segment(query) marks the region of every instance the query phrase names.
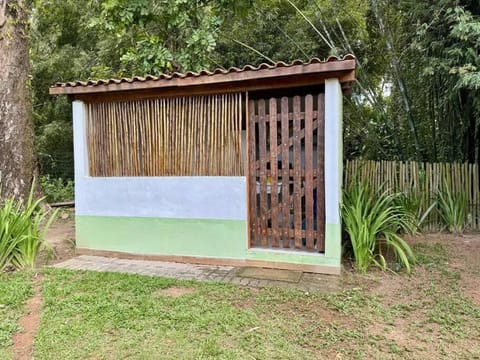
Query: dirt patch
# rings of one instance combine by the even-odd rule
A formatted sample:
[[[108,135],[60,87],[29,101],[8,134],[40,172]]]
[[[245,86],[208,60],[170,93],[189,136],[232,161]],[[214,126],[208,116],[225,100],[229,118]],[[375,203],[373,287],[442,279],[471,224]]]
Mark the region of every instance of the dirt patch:
[[[480,306],[480,287],[478,287],[480,275],[480,238],[479,234],[469,234],[457,238],[454,244],[451,252],[453,256],[450,266],[460,272],[460,282],[461,286],[464,290],[465,295],[471,299],[477,306]]]
[[[457,314],[458,320],[449,317],[448,311],[461,311],[454,310],[457,303],[453,300],[456,296],[451,287],[456,282],[462,290],[460,295],[471,300],[476,306],[480,306],[480,290],[478,286],[480,273],[480,234],[455,235],[440,233],[412,237],[406,240],[412,245],[424,247],[421,253],[429,254],[429,259],[424,259],[414,268],[412,276],[401,276],[373,271],[363,277],[371,280],[365,288],[382,304],[384,310],[374,316],[383,320],[367,325],[366,332],[370,338],[384,338],[376,345],[383,350],[394,353],[399,350],[401,354],[414,353],[414,357],[428,359],[443,358],[443,351],[460,358],[470,355],[469,351],[474,348],[478,349],[480,343],[472,338],[464,342],[458,340],[452,341],[453,335],[445,335],[454,327],[466,337],[473,336],[476,330],[471,324],[462,326],[468,319]]]
[[[155,292],[155,295],[162,296],[172,297],[175,298],[180,297],[184,295],[193,294],[196,290],[195,288],[177,287],[170,287],[168,288],[159,290]]]
[[[459,235],[455,235],[444,233],[437,233],[435,234],[429,234],[408,239],[410,243],[420,243],[439,244],[448,249],[449,257],[447,265],[452,270],[458,272],[460,280],[460,285],[465,295],[473,301],[478,306],[480,306],[480,287],[478,287],[480,275],[480,233],[471,233]]]
[[[28,300],[26,305],[27,313],[26,315],[19,319],[18,323],[22,330],[14,335],[13,340],[13,352],[15,360],[27,360],[32,358],[33,343],[36,332],[40,322],[40,315],[42,302],[41,289],[41,276],[36,276],[34,280],[34,295]]]
[[[53,251],[52,256],[49,260],[44,252],[39,260],[40,265],[44,264],[48,261],[49,264],[55,264],[72,258],[75,254],[75,229],[74,212],[64,210],[59,213],[57,218],[51,225],[46,235],[46,239]]]

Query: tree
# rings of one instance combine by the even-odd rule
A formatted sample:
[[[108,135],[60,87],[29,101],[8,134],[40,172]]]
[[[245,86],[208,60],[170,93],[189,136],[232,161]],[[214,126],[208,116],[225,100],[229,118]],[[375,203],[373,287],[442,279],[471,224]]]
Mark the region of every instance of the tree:
[[[480,41],[480,19],[477,6],[474,1],[441,0],[434,2],[406,0],[395,2],[378,1],[380,9],[376,15],[385,21],[384,32],[391,45],[385,44],[384,53],[392,65],[386,72],[394,85],[388,109],[389,116],[399,125],[398,132],[406,158],[420,161],[441,162],[465,161],[478,162],[480,142],[479,130],[480,122],[480,103],[478,99],[480,87]]]
[[[249,1],[217,0],[171,0],[85,0],[82,7],[77,0],[35,0],[32,14],[31,45],[33,103],[36,138],[36,147],[41,175],[49,175],[69,179],[73,179],[73,152],[71,108],[65,96],[53,97],[48,94],[48,87],[58,81],[70,81],[76,79],[121,77],[134,75],[155,74],[163,72],[197,70],[212,66],[210,59],[219,34],[219,28],[225,18],[232,18]]]
[[[0,72],[1,76],[0,83],[0,196],[13,196],[24,199],[28,194],[34,177],[36,173],[36,166],[34,146],[34,135],[31,111],[31,103],[29,73],[29,52],[28,31],[29,5],[26,0],[0,0]]]
[[[85,79],[92,76],[92,68],[99,65],[98,59],[100,35],[98,29],[89,26],[89,21],[98,14],[100,8],[97,1],[86,1],[85,6],[79,6],[78,0],[35,0],[31,18],[30,39],[31,37],[30,49],[34,118],[37,156],[40,174],[65,180],[73,179],[73,146],[71,106],[66,96],[51,96],[48,92],[49,86],[58,81],[70,81],[76,79]]]
[[[238,1],[224,0],[109,0],[102,3],[100,14],[90,21],[90,26],[99,30],[102,38],[99,48],[99,64],[95,69],[96,75],[101,76],[111,74],[120,75],[157,74],[161,72],[184,71],[197,71],[209,67],[212,63],[211,59],[217,43],[218,31],[225,19],[234,14],[236,8],[241,8],[246,0]]]
[[[377,0],[241,0],[85,0],[82,7],[77,0],[34,0],[31,57],[33,63],[32,76],[35,127],[41,172],[68,177],[73,173],[72,155],[70,106],[64,97],[50,97],[47,88],[56,81],[92,78],[107,78],[255,64],[263,62],[287,61],[353,53],[358,58],[357,81],[353,95],[345,106],[345,154],[348,158],[361,157],[371,159],[441,161],[480,161],[480,42],[480,6],[477,0],[401,0],[397,1]],[[390,88],[391,96],[384,91],[385,85]]]

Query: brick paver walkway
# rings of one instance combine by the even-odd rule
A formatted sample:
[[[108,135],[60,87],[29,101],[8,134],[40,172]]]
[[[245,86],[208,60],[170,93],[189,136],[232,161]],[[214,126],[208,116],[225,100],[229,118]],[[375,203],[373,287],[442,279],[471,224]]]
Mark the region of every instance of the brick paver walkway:
[[[215,266],[188,264],[169,262],[138,260],[130,260],[97,256],[92,256],[82,255],[57,264],[53,267],[74,270],[85,270],[110,272],[131,273],[152,276],[159,276],[184,280],[197,280],[202,281],[225,282],[246,286],[255,287],[263,287],[268,286],[294,288],[305,291],[335,292],[339,289],[340,277],[319,274],[303,273],[298,282],[292,282],[242,277],[237,275],[241,268],[228,266]]]

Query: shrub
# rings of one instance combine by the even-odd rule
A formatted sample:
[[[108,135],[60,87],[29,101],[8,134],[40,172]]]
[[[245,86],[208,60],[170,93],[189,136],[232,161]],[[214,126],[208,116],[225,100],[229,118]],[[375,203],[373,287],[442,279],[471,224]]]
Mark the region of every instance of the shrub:
[[[445,183],[444,190],[439,190],[437,193],[438,211],[443,222],[449,232],[454,233],[462,233],[465,229],[468,223],[468,205],[467,196],[464,191],[453,193],[447,183]]]
[[[0,211],[0,270],[4,270],[8,266],[13,266],[19,269],[33,268],[37,257],[42,247],[50,249],[45,240],[45,235],[48,228],[55,217],[56,211],[49,217],[46,210],[39,207],[40,202],[44,200],[44,197],[34,201],[34,183],[26,202],[21,201],[17,201],[12,197],[1,202]]]
[[[64,181],[62,178],[52,178],[48,175],[40,178],[41,187],[46,197],[46,199],[49,203],[56,202],[66,201],[74,199],[74,182],[71,180]]]
[[[395,203],[402,208],[402,210],[410,215],[414,222],[415,230],[412,234],[417,232],[422,231],[423,225],[428,216],[431,212],[436,206],[436,201],[434,201],[430,204],[428,208],[424,208],[426,194],[422,193],[418,194],[412,190],[410,191],[402,192],[398,194],[395,198]]]
[[[416,227],[414,217],[395,202],[400,194],[390,195],[381,189],[373,190],[371,186],[363,182],[353,181],[349,187],[344,191],[342,211],[342,216],[345,229],[349,236],[352,246],[355,259],[355,266],[358,271],[365,272],[372,265],[377,266],[384,270],[388,268],[386,259],[383,254],[384,248],[388,251],[393,250],[398,264],[405,267],[407,272],[411,272],[411,265],[414,260],[414,255],[410,247],[398,233],[403,232],[414,232]]]

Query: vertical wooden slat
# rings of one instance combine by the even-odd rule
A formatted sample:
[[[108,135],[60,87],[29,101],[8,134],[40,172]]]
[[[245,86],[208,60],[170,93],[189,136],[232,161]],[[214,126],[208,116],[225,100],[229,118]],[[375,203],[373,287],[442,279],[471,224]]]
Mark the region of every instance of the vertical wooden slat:
[[[301,100],[300,96],[295,96],[293,99],[293,137],[294,165],[293,163],[294,171],[294,220],[295,248],[299,249],[302,248],[302,236],[301,232],[302,228],[302,202],[301,189],[302,185],[301,172],[301,139],[300,135],[301,131]]]
[[[305,97],[305,151],[304,149],[305,157],[305,178],[304,182],[305,196],[305,216],[306,244],[307,250],[313,251],[314,247],[314,225],[313,202],[313,127],[313,98],[310,94]]]
[[[174,107],[172,115],[171,120],[174,126],[174,138],[172,139],[171,150],[171,154],[173,162],[172,174],[179,173],[177,174],[181,175],[179,160],[180,157],[178,153],[182,151],[181,146],[181,116],[180,118],[181,98],[174,98]]]
[[[220,143],[219,156],[220,160],[219,173],[222,175],[227,175],[226,168],[229,164],[224,160],[226,160],[226,156],[228,152],[227,147],[226,149],[227,144],[226,140],[229,135],[227,132],[227,112],[226,112],[229,107],[227,102],[229,98],[224,93],[221,98],[222,100],[220,108],[221,112],[220,117],[221,115],[221,124]]]
[[[151,99],[149,102],[150,113],[150,117],[152,122],[152,130],[153,134],[152,136],[153,140],[152,147],[152,159],[154,159],[153,173],[152,176],[157,176],[160,172],[161,161],[160,150],[159,126],[160,120],[160,114],[158,114],[157,109],[158,99]]]
[[[197,176],[201,174],[201,169],[202,157],[201,157],[204,140],[203,132],[204,130],[201,123],[201,119],[203,115],[203,98],[198,96],[196,107],[197,107],[197,111],[195,119],[197,136],[197,145],[198,153],[196,157],[195,171],[194,175]]]
[[[170,170],[172,166],[171,161],[171,156],[170,152],[171,146],[171,142],[170,140],[172,135],[172,131],[170,117],[170,110],[171,102],[167,99],[162,99],[163,119],[163,142],[164,170],[164,174],[168,176],[170,174]]]
[[[95,165],[97,176],[101,176],[103,170],[101,169],[102,163],[99,158],[99,154],[102,154],[101,144],[102,134],[102,123],[101,119],[102,117],[102,113],[101,109],[102,104],[96,104],[94,112],[95,116],[95,120],[92,119],[92,126],[94,127],[95,135],[95,140],[96,155],[97,161]]]
[[[260,230],[261,232],[260,237],[262,246],[268,246],[267,225],[268,220],[267,217],[267,193],[266,170],[266,121],[265,100],[261,99],[258,102],[258,113],[259,135],[258,139],[260,174],[260,218]]]
[[[474,176],[473,183],[474,203],[476,207],[476,217],[477,227],[480,226],[480,222],[479,205],[480,207],[479,200],[480,189],[479,186],[479,173],[478,164],[474,164],[473,166],[473,170]]]
[[[324,94],[322,93],[318,95],[318,103],[317,108],[318,113],[317,144],[317,202],[316,206],[317,210],[317,250],[320,252],[324,252],[325,248],[325,201],[324,170],[324,148],[325,116],[324,111],[325,107],[324,100]]]
[[[119,160],[120,156],[119,151],[119,147],[120,141],[118,135],[117,120],[115,102],[110,107],[111,127],[111,131],[113,154],[112,153],[113,159],[113,170],[115,175],[121,173],[120,162]]]
[[[269,115],[270,137],[270,176],[271,180],[270,184],[271,194],[271,204],[270,208],[271,214],[272,236],[272,247],[276,248],[279,247],[279,238],[280,234],[278,231],[278,209],[279,205],[278,200],[278,190],[277,186],[278,182],[278,175],[277,171],[278,165],[277,133],[277,101],[275,98],[271,98],[269,102]]]
[[[248,161],[249,170],[248,170],[249,194],[250,240],[250,246],[258,245],[257,226],[258,222],[257,209],[259,205],[257,203],[256,176],[256,145],[255,122],[255,105],[254,101],[248,99],[248,92],[246,101],[247,105],[247,129]]]
[[[119,145],[120,149],[121,157],[122,158],[118,160],[121,162],[121,176],[127,176],[127,151],[128,151],[124,145],[123,147],[123,142],[125,137],[125,121],[123,121],[124,116],[125,108],[122,102],[117,103],[117,112],[116,112],[118,119],[118,136],[120,141],[122,141],[122,144]]]
[[[201,106],[200,104],[199,122],[200,144],[201,142],[200,149],[199,164],[198,168],[199,174],[204,174],[204,165],[206,161],[205,157],[206,155],[206,150],[205,150],[207,143],[207,125],[205,124],[206,112],[206,100],[203,96],[200,100]]]
[[[225,137],[224,142],[225,149],[224,150],[224,174],[230,173],[235,170],[233,168],[232,170],[231,153],[233,144],[231,140],[232,135],[235,131],[233,127],[234,118],[233,118],[231,109],[232,109],[234,99],[231,94],[225,95],[226,102],[224,105],[225,122],[225,126],[223,136]]]
[[[142,100],[138,105],[136,109],[136,116],[139,122],[139,138],[141,142],[141,161],[142,159],[141,168],[141,172],[142,176],[149,176],[150,172],[149,168],[151,162],[149,158],[149,151],[148,149],[151,142],[148,138],[149,138],[151,133],[150,126],[151,121],[148,118],[148,112],[145,111],[149,109],[146,106],[146,100]]]
[[[242,141],[241,114],[238,110],[238,105],[241,100],[237,93],[236,97],[234,94],[234,103],[232,106],[233,130],[234,129],[231,137],[231,141],[233,144],[233,150],[230,156],[230,161],[232,161],[234,169],[234,174],[237,176],[243,176],[242,169],[243,158],[242,145]],[[242,159],[239,162],[235,162],[235,158]]]
[[[211,136],[210,157],[210,161],[211,167],[209,168],[208,175],[210,176],[215,173],[218,169],[216,159],[216,150],[218,138],[217,135],[217,130],[219,127],[219,120],[217,114],[217,104],[215,96],[211,96],[211,112],[210,119],[213,119],[211,128],[210,126],[211,132]]]
[[[111,122],[112,120],[111,115],[110,106],[106,106],[104,115],[105,121],[105,131],[107,135],[104,140],[105,146],[105,155],[106,159],[105,159],[107,171],[110,175],[114,173],[114,155],[112,129]]]
[[[217,114],[217,104],[216,99],[213,94],[211,97],[211,117],[210,117],[213,121],[211,128],[211,137],[210,158],[211,168],[209,169],[208,174],[210,176],[218,170],[218,165],[216,161],[217,143],[218,139],[217,134],[217,130],[220,126],[219,121]]]
[[[239,175],[241,175],[241,176],[246,174],[246,166],[244,161],[246,161],[247,159],[244,160],[243,155],[243,150],[242,127],[242,120],[243,122],[242,113],[242,95],[239,93],[237,97],[237,110],[236,110],[238,118],[238,133],[236,138],[239,143],[238,149],[238,153],[236,154],[236,158],[241,160],[240,161],[240,171]],[[249,119],[247,118],[245,122],[247,125]],[[246,115],[249,112],[245,112]],[[247,104],[247,100],[245,103]],[[245,152],[248,153],[248,151]]]
[[[288,97],[281,97],[281,138],[282,144],[281,148],[282,154],[282,248],[290,248],[290,179],[289,138],[290,140],[289,131],[289,119]]]
[[[100,107],[104,104],[96,104],[95,109],[96,121],[92,121],[92,124],[94,127],[96,135],[95,141],[96,155],[97,159],[96,166],[95,165],[97,176],[102,176],[99,174],[103,174],[102,163],[100,160],[99,154],[102,154],[101,142],[102,136],[102,107]]]
[[[178,100],[178,106],[176,114],[176,119],[178,126],[177,135],[177,139],[176,147],[174,155],[177,159],[177,163],[176,170],[181,177],[185,175],[184,169],[186,154],[187,153],[186,144],[185,144],[187,139],[185,125],[185,97],[180,97]]]
[[[187,158],[185,172],[186,176],[191,176],[193,171],[193,159],[195,152],[195,130],[194,132],[195,125],[193,121],[194,113],[195,109],[194,104],[194,97],[189,97],[187,102],[186,125],[188,134],[187,139],[187,147],[188,145]]]
[[[102,143],[103,143],[103,150],[105,155],[104,164],[106,173],[110,176],[111,173],[113,173],[111,167],[111,158],[112,160],[110,144],[111,144],[110,136],[106,136],[109,132],[109,120],[110,122],[109,115],[108,106],[105,105],[103,109],[103,114],[104,136]]]
[[[468,164],[468,197],[470,205],[470,208],[472,212],[472,227],[475,231],[477,227],[477,225],[475,220],[477,217],[476,210],[477,210],[475,205],[474,196],[475,189],[473,189],[473,166],[472,164]]]
[[[161,107],[162,111],[162,143],[163,165],[163,174],[168,176],[170,167],[169,147],[169,139],[171,135],[169,125],[169,102],[166,101],[166,99],[162,99],[162,103]]]
[[[137,125],[138,127],[137,120],[138,120],[135,115],[135,111],[136,103],[134,102],[129,102],[129,114],[131,121],[131,129],[132,129],[131,133],[132,137],[131,136],[133,157],[134,166],[132,176],[138,176],[139,172],[139,153],[138,148],[139,148]]]

